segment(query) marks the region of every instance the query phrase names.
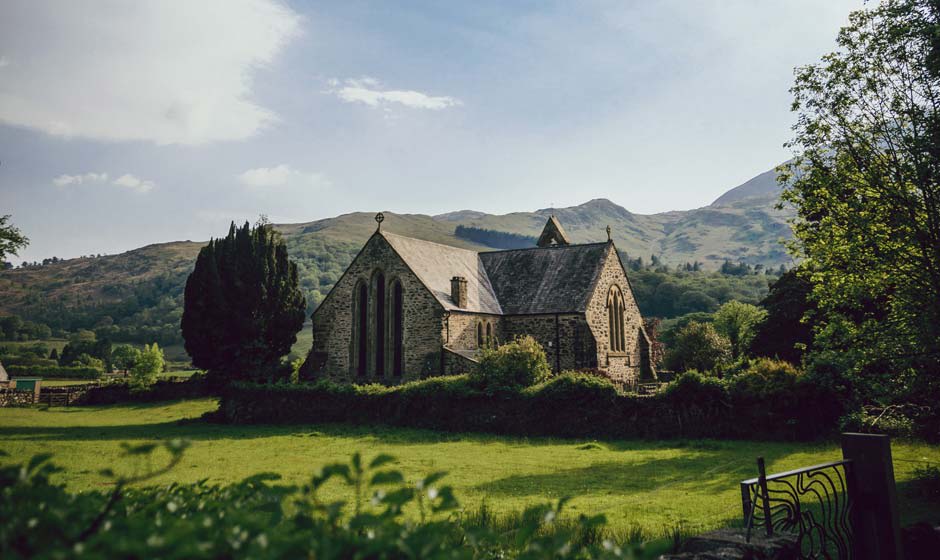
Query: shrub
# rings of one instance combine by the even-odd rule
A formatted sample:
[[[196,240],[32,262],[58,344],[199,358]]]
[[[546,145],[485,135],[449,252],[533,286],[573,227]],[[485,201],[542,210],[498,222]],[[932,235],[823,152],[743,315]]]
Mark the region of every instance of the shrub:
[[[157,380],[158,375],[163,371],[165,363],[163,351],[159,347],[156,342],[151,345],[145,345],[144,349],[138,355],[134,364],[131,369],[131,374],[129,383],[132,391],[136,392],[145,390],[151,387]]]
[[[674,344],[667,350],[664,362],[667,369],[679,372],[690,370],[709,371],[730,358],[731,354],[730,346],[727,340],[718,334],[714,327],[710,324],[692,321],[676,333]]]
[[[544,350],[532,336],[521,336],[506,344],[493,348],[485,348],[481,351],[479,361],[473,375],[487,390],[502,390],[530,386],[545,380],[552,374]]]
[[[792,391],[794,387],[802,378],[802,373],[789,362],[767,358],[758,358],[747,363],[743,370],[731,377],[730,386],[732,392],[746,393],[763,399],[768,395],[782,391]]]
[[[102,373],[99,369],[81,366],[15,366],[5,367],[11,376],[36,376],[46,378],[85,379],[96,379],[100,377]]]
[[[497,516],[483,509],[462,514],[452,488],[442,482],[447,473],[434,471],[415,480],[390,467],[396,459],[382,453],[367,460],[357,453],[348,462],[326,465],[302,487],[273,485],[280,477],[272,473],[257,474],[235,484],[220,486],[203,482],[136,489],[130,486],[171,470],[180,462],[187,444],[176,439],[161,446],[168,452],[167,464],[134,476],[123,476],[108,469],[102,472],[114,489],[73,494],[50,479],[57,470],[47,454],[34,457],[26,464],[0,467],[0,554],[3,558],[317,558],[328,560],[351,558],[388,558],[467,559],[476,558],[575,559],[637,558],[642,547],[619,541],[621,537],[606,529],[604,515],[563,517],[564,500],[529,507],[522,513]],[[126,455],[148,465],[156,444],[124,445]],[[320,497],[325,486],[343,486],[345,501],[325,501]]]

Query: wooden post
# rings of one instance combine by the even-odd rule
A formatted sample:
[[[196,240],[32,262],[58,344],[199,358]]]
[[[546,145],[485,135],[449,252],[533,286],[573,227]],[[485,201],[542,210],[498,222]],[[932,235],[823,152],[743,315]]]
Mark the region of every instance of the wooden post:
[[[769,501],[769,494],[767,485],[765,463],[763,456],[757,459],[758,474],[759,472],[758,485],[761,496],[762,505],[766,535],[769,537],[773,535],[773,531],[770,506]]]
[[[864,560],[902,560],[899,515],[889,436],[884,435],[851,433],[844,433],[840,436],[844,459],[851,460],[851,475],[847,480],[849,496],[851,500],[851,516],[854,557]]]

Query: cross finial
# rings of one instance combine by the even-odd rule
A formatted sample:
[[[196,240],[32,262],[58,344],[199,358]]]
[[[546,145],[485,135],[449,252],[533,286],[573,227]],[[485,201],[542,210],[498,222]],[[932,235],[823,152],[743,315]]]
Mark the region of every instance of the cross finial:
[[[382,212],[378,212],[374,218],[377,223],[377,231],[381,231],[381,225],[384,220],[384,215]]]
[[[607,240],[608,242],[612,241],[611,234],[612,230],[609,224],[606,226]]]

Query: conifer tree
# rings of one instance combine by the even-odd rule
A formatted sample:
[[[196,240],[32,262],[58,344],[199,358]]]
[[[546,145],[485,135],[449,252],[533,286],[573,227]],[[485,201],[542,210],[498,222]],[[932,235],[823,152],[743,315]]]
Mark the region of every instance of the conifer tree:
[[[181,325],[186,349],[196,367],[207,370],[212,382],[218,386],[233,380],[271,381],[289,376],[290,368],[280,367],[280,358],[288,354],[304,321],[306,301],[299,288],[297,268],[289,259],[285,243],[269,224],[262,222],[252,228],[247,222],[237,229],[233,222],[226,237],[213,240],[200,251],[193,271],[188,278],[184,293],[184,307]]]

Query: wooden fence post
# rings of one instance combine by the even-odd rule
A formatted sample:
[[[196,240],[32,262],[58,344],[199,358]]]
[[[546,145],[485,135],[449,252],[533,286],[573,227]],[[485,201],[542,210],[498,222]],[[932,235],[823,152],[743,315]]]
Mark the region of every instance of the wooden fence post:
[[[851,461],[851,475],[848,481],[848,490],[851,500],[851,517],[854,554],[861,560],[902,560],[899,515],[890,444],[890,438],[886,435],[851,433],[842,433],[841,440],[843,458]]]

